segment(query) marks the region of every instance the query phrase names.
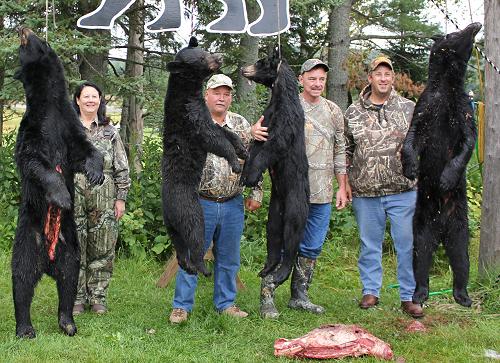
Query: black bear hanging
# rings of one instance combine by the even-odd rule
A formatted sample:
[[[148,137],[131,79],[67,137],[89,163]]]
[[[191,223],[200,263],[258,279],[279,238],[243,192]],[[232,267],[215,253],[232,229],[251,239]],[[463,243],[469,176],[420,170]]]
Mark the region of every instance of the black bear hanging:
[[[289,0],[257,0],[261,11],[258,19],[249,24],[247,16],[245,0],[218,0],[224,4],[224,13],[217,19],[207,25],[206,30],[212,33],[242,33],[247,32],[253,36],[264,36],[275,35],[286,31],[290,28]],[[78,20],[77,25],[82,28],[95,29],[111,29],[116,19],[132,6],[135,0],[102,0],[98,8],[92,12],[83,16]],[[153,32],[174,31],[180,29],[182,24],[183,4],[182,0],[163,0],[161,10],[156,18],[146,24],[146,31]]]

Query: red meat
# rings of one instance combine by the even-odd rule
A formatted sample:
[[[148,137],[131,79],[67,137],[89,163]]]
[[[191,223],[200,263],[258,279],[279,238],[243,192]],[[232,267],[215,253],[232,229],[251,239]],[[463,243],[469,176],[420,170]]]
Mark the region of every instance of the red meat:
[[[360,327],[353,325],[334,324],[322,326],[301,337],[289,340],[282,338],[276,340],[274,346],[275,350],[274,352],[275,356],[324,359],[339,358],[350,356],[372,355],[381,359],[392,360],[393,354],[390,345],[379,339]]]

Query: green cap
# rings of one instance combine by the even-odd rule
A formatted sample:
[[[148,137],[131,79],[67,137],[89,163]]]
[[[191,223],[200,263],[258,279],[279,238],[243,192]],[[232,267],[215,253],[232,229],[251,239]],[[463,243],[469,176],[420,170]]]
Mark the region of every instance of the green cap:
[[[327,73],[329,70],[329,69],[328,65],[319,59],[307,59],[303,64],[300,71],[300,74],[304,74],[302,73],[310,71],[314,68],[318,66],[320,66],[324,68]]]

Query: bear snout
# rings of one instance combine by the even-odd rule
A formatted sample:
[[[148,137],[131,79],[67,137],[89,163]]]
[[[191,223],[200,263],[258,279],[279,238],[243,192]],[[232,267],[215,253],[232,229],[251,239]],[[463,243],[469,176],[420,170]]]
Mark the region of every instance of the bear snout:
[[[208,66],[211,71],[215,71],[219,69],[221,67],[223,60],[222,54],[218,53],[213,53],[215,54],[211,54],[207,57],[208,65]]]
[[[472,35],[472,38],[474,38],[480,30],[482,28],[482,24],[478,22],[474,22],[476,23],[471,23],[471,24],[467,26],[466,30],[471,31]]]
[[[22,46],[26,46],[28,42],[28,39],[29,35],[33,34],[33,31],[27,27],[21,26],[18,31],[20,39],[21,44]]]
[[[242,67],[241,69],[241,73],[244,77],[248,78],[249,77],[255,76],[256,72],[256,70],[255,65],[249,65],[251,66]]]

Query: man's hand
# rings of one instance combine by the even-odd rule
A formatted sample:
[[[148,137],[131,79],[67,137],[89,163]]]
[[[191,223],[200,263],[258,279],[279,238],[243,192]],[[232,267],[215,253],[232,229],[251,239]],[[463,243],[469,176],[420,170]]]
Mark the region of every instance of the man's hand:
[[[248,198],[246,199],[245,200],[245,209],[251,212],[252,212],[260,208],[261,207],[261,203],[252,199]]]
[[[348,180],[347,178],[346,183],[346,188],[345,186],[346,194],[348,202],[352,202],[352,190]]]
[[[268,131],[267,133],[268,128],[262,126],[262,121],[264,120],[264,116],[261,116],[257,122],[251,127],[251,133],[253,138],[258,141],[267,141]]]
[[[117,199],[115,202],[114,208],[114,212],[116,220],[118,221],[124,215],[125,211],[125,201],[120,199]]]
[[[348,202],[348,198],[347,193],[345,188],[341,188],[337,191],[336,196],[336,207],[339,211],[340,210],[346,207]]]

